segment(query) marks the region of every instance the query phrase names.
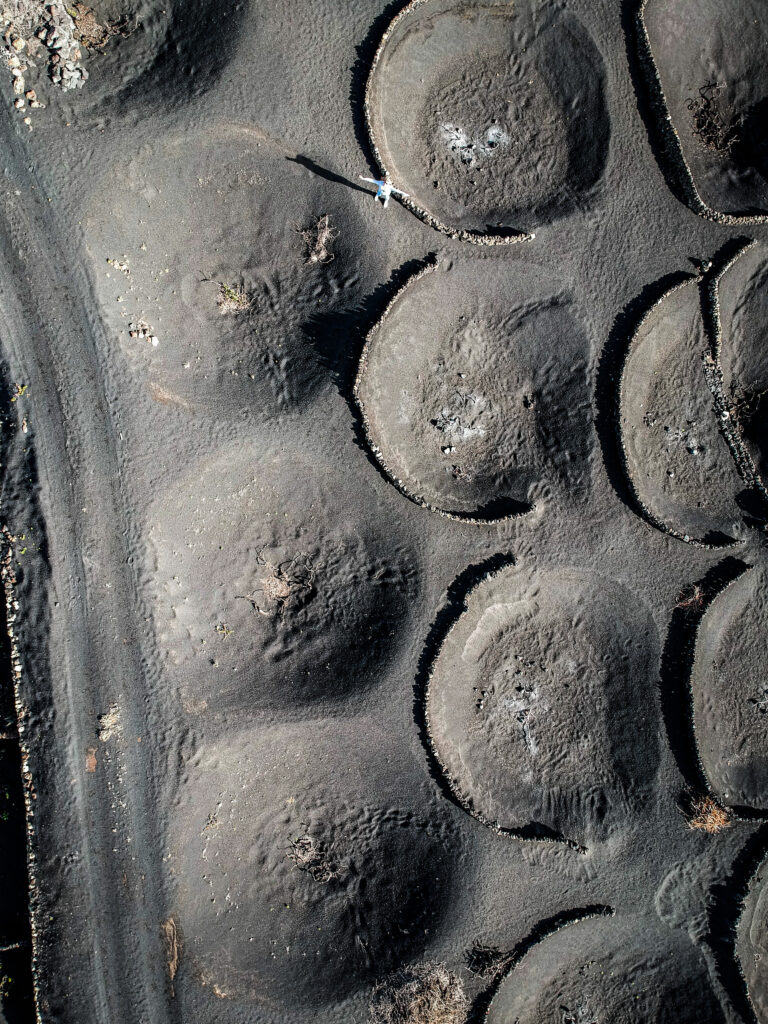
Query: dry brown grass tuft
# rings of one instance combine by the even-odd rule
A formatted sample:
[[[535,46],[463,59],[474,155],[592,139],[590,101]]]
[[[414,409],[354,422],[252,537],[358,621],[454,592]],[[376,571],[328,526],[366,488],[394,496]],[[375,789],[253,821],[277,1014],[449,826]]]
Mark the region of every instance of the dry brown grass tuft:
[[[433,963],[424,963],[398,972],[376,987],[370,1009],[371,1024],[465,1024],[469,1003],[460,979],[448,970],[445,964]]]
[[[240,313],[245,311],[251,306],[252,300],[245,290],[242,286],[231,286],[224,283],[219,283],[219,292],[218,304],[220,312],[224,315]]]
[[[694,584],[689,588],[681,592],[678,597],[677,608],[689,610],[699,610],[704,607],[705,599],[705,592],[703,588],[700,584]]]
[[[705,832],[709,834],[717,834],[731,826],[732,822],[730,812],[721,806],[711,797],[703,796],[692,800],[688,817],[688,827],[692,830]]]
[[[110,26],[100,24],[97,20],[94,10],[81,1],[66,7],[75,24],[75,34],[78,41],[88,49],[102,49],[107,43],[112,35],[117,34],[117,30]]]
[[[305,229],[300,232],[305,245],[305,263],[310,264],[326,264],[334,260],[334,255],[330,250],[330,244],[339,234],[331,227],[329,215],[325,214],[321,216],[313,227]]]

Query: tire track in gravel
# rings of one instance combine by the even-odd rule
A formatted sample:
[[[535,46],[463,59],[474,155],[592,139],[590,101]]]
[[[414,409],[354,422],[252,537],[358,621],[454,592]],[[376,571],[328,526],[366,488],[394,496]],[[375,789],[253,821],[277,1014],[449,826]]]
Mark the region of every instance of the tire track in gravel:
[[[133,633],[135,599],[121,527],[126,521],[118,473],[115,433],[104,394],[94,334],[87,316],[87,284],[81,267],[67,274],[67,252],[77,257],[77,245],[66,237],[25,154],[25,147],[6,111],[0,129],[5,151],[0,240],[0,340],[12,374],[28,386],[28,403],[40,477],[40,500],[50,553],[51,593],[56,599],[50,637],[32,639],[49,645],[58,736],[54,739],[61,762],[44,768],[65,773],[73,782],[80,834],[75,845],[81,853],[89,898],[80,915],[93,961],[86,965],[94,1002],[83,1019],[105,1022],[148,1019],[157,1024],[169,1019],[159,928],[162,893],[153,862],[151,820],[145,788],[149,765],[135,753],[135,741],[111,758],[100,745],[99,775],[85,776],[85,753],[97,727],[97,717],[118,701],[126,738],[147,735],[142,709],[142,664]],[[141,916],[131,908],[135,902],[149,907]],[[42,768],[28,749],[33,770]],[[158,928],[152,931],[145,922],[157,918]]]

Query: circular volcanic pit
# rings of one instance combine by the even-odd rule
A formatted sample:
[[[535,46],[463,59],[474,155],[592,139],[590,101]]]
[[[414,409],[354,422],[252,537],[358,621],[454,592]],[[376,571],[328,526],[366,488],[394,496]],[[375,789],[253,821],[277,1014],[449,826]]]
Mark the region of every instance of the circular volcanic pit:
[[[370,446],[393,483],[416,503],[461,519],[491,521],[523,514],[555,485],[576,493],[587,488],[592,432],[587,386],[588,346],[568,297],[557,292],[538,268],[510,266],[489,258],[427,268],[415,276],[395,298],[369,336],[362,357],[355,389]]]
[[[700,759],[708,781],[719,801],[729,806],[768,811],[768,657],[764,641],[765,624],[768,618],[768,591],[763,569],[746,570],[717,596],[707,609],[699,625],[691,681],[694,703],[695,732]]]
[[[738,925],[737,932],[736,950],[741,970],[758,1024],[764,1024],[768,1019],[768,861],[762,860],[751,878]]]
[[[366,109],[372,145],[382,167],[409,197],[408,205],[434,227],[475,241],[506,242],[585,201],[602,177],[610,136],[604,61],[581,21],[572,13],[527,2],[467,2],[463,0],[413,0],[389,27],[376,56],[366,92]]]
[[[671,289],[647,311],[631,342],[622,373],[620,393],[620,431],[627,474],[640,508],[656,527],[680,539],[710,546],[730,543],[739,535],[741,513],[735,499],[744,487],[727,444],[719,429],[712,395],[706,376],[707,365],[714,367],[704,330],[698,280],[693,279]]]
[[[684,174],[693,188],[693,205],[697,212],[727,221],[764,221],[768,212],[768,138],[764,124],[768,109],[768,69],[764,57],[768,41],[768,7],[760,0],[646,0],[640,7],[662,94],[663,108],[657,116],[669,115],[674,131],[672,144],[680,147]]]
[[[658,659],[658,641],[651,617],[636,598],[614,582],[572,570],[528,575],[515,567],[486,578],[466,597],[466,609],[446,637],[432,668],[426,694],[426,720],[431,746],[450,786],[462,806],[485,823],[529,837],[558,838],[582,846],[604,840],[626,826],[628,818],[646,797],[656,771],[657,749],[652,670]]]
[[[682,931],[672,931],[657,921],[634,916],[585,919],[561,929],[535,945],[503,981],[486,1017],[488,1024],[593,1024],[608,1021],[627,1024],[723,1024],[725,1018],[709,980],[707,965],[699,951]]]

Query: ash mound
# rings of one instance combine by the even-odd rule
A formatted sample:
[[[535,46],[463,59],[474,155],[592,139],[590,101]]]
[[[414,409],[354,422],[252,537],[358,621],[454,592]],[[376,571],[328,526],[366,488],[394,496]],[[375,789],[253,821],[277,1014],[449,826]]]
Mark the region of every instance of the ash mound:
[[[555,488],[582,493],[588,485],[592,432],[587,383],[589,348],[568,298],[556,292],[537,267],[515,268],[489,259],[426,269],[401,290],[369,337],[359,368],[356,393],[370,445],[392,481],[415,502],[460,518],[497,519],[528,512],[537,499]]]
[[[350,222],[348,204],[338,210],[321,198],[317,180],[253,128],[225,124],[215,128],[162,137],[143,148],[99,184],[84,220],[86,243],[92,259],[92,274],[104,321],[136,383],[160,403],[211,415],[268,418],[305,405],[327,381],[306,334],[315,316],[338,309],[357,278],[347,270],[347,242],[336,242],[337,228]]]
[[[542,8],[536,4],[434,0],[411,3],[389,27],[366,89],[369,130],[381,163],[397,185],[409,194],[418,212],[440,229],[495,236],[510,230],[526,231],[587,201],[602,177],[611,131],[605,98],[606,76],[602,57],[582,23],[572,13]]]
[[[507,829],[535,829],[583,845],[604,840],[622,829],[651,788],[658,760],[652,672],[658,658],[658,639],[649,613],[617,583],[573,570],[527,575],[514,567],[487,578],[468,595],[465,610],[447,636],[435,660],[427,689],[426,716],[431,744],[455,795],[467,810],[488,824]]]
[[[298,453],[272,450],[253,453],[237,446],[195,467],[151,513],[149,558],[146,587],[152,599],[161,664],[188,711],[287,710],[357,697],[376,681],[397,645],[396,634],[406,620],[416,590],[413,553],[391,534],[383,537],[351,509],[343,519],[329,511],[339,506],[330,496],[336,477],[320,462]]]
[[[372,726],[365,731],[367,751],[360,750],[361,733],[340,724],[316,723],[244,732],[200,751],[182,783],[170,827],[169,849],[175,881],[178,915],[195,974],[221,997],[271,1007],[320,1007],[337,1002],[401,965],[407,958],[419,958],[440,931],[459,854],[457,838],[443,822],[425,820],[396,802],[371,764],[386,741]]]

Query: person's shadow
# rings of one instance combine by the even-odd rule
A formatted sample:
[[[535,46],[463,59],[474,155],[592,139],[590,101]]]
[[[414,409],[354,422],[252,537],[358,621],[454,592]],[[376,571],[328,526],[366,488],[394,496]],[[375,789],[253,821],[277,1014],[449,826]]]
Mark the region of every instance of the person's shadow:
[[[302,155],[285,157],[290,161],[298,164],[304,167],[314,174],[336,184],[344,185],[355,190],[370,194],[370,190],[354,182],[347,179],[342,176],[319,165],[309,158]]]

